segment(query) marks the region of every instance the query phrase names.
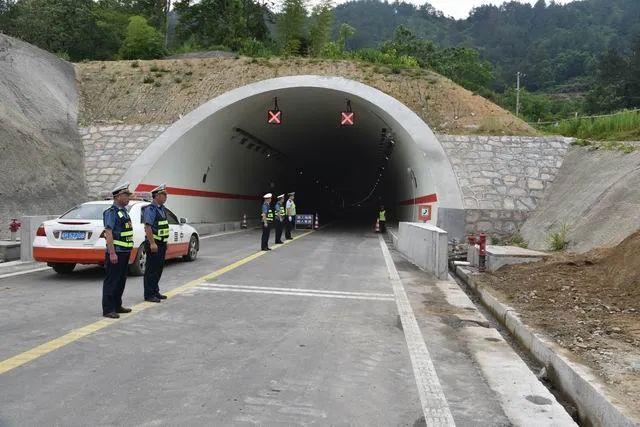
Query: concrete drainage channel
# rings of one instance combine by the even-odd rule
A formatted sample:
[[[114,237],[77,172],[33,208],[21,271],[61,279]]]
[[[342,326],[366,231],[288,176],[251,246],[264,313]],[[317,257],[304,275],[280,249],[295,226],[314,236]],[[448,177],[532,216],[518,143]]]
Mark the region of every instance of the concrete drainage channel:
[[[523,323],[514,309],[501,303],[487,288],[478,285],[474,279],[478,276],[471,267],[459,265],[453,262],[448,266],[448,244],[447,233],[440,228],[427,224],[400,222],[397,235],[391,232],[394,246],[412,263],[443,281],[451,275],[466,286],[461,286],[466,293],[472,293],[474,302],[479,302],[490,313],[484,313],[488,319],[494,320],[503,327],[497,329],[533,371],[544,369],[547,375],[537,375],[539,379],[546,376],[551,384],[544,384],[554,394],[567,410],[583,426],[604,426],[631,427],[637,425],[630,416],[625,413],[625,409],[617,405],[589,368],[571,361],[566,355],[566,351],[550,340],[534,332]]]
[[[550,340],[534,332],[521,321],[517,312],[512,308],[503,304],[484,287],[478,285],[473,278],[478,275],[470,267],[451,264],[450,274],[472,294],[482,305],[501,326],[498,330],[507,340],[528,365],[533,368],[542,367],[545,371],[550,384],[546,384],[542,381],[581,425],[590,426],[603,426],[632,427],[637,425],[630,417],[625,414],[625,410],[611,401],[597,378],[586,367],[570,361],[563,353],[562,349]]]

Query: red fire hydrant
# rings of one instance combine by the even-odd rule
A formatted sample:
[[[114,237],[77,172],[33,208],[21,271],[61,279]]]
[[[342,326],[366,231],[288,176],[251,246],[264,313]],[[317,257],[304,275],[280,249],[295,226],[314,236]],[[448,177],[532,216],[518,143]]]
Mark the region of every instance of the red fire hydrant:
[[[480,232],[478,240],[479,248],[479,271],[483,273],[486,269],[486,234]]]
[[[16,240],[16,234],[20,228],[21,224],[18,220],[14,218],[9,225],[10,230],[11,234],[11,240],[14,241]]]

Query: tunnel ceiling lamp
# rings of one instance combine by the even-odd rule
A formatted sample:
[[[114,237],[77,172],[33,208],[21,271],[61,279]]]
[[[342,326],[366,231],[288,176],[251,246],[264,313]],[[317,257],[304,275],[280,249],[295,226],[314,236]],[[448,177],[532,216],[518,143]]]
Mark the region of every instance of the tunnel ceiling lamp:
[[[342,111],[341,114],[340,125],[344,127],[348,127],[356,125],[355,124],[355,114],[352,110],[351,106],[351,102],[348,98],[346,101],[346,111]]]
[[[274,99],[274,105],[273,109],[269,109],[267,113],[267,124],[274,126],[278,126],[282,124],[283,115],[281,110],[279,108],[278,103],[278,99],[276,96]]]
[[[240,140],[250,141],[246,146],[247,149],[252,150],[252,149],[263,154],[270,153],[272,157],[281,160],[287,157],[285,154],[274,148],[259,138],[244,130],[236,127],[237,128],[232,129],[239,134],[242,138]]]

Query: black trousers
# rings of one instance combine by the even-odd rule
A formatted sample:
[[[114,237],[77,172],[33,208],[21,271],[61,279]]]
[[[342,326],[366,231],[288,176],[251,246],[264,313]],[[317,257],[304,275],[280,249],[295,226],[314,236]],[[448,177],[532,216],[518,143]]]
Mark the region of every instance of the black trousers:
[[[125,287],[130,254],[130,250],[125,252],[116,252],[118,259],[116,264],[111,263],[108,253],[105,256],[105,265],[106,273],[103,285],[102,302],[103,314],[115,312],[118,308],[122,306],[122,297]]]
[[[285,235],[286,239],[292,239],[292,237],[291,232],[294,227],[295,229],[295,216],[291,216],[291,221],[289,221],[288,216],[285,216]]]
[[[380,226],[380,232],[382,233],[386,233],[386,221],[381,221],[379,222]]]
[[[276,218],[275,222],[276,230],[276,234],[275,241],[276,243],[281,242],[282,235],[283,229],[283,225],[284,227],[283,221],[277,220]]]
[[[156,242],[158,249],[155,253],[151,252],[150,246],[148,242],[145,242],[146,256],[146,266],[144,276],[144,298],[147,299],[157,297],[160,293],[159,286],[159,282],[162,275],[167,248],[167,243],[160,243]]]
[[[271,224],[269,223],[265,226],[263,222],[262,227],[262,234],[261,245],[261,249],[264,250],[268,248],[268,243],[270,235],[271,228]]]

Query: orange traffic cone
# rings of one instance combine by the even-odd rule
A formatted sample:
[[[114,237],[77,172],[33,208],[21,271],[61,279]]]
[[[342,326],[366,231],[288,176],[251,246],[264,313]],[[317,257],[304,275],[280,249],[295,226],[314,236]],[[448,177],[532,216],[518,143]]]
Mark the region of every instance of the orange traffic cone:
[[[317,213],[315,217],[314,229],[319,229],[319,217]]]
[[[378,218],[376,221],[375,228],[375,230],[373,230],[377,233],[381,232],[380,231],[380,223]]]
[[[241,224],[241,228],[244,229],[246,229],[248,227],[247,224],[247,217],[245,213],[243,216],[243,218]]]

